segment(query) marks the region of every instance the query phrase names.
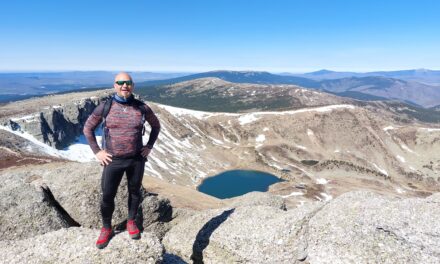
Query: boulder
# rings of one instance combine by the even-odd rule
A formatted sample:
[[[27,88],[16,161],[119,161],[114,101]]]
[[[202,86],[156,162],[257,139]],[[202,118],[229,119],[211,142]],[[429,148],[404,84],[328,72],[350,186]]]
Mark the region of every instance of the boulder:
[[[168,253],[179,257],[187,262],[224,263],[240,262],[249,263],[291,263],[298,259],[303,259],[304,253],[304,241],[302,227],[314,213],[323,203],[316,203],[311,206],[304,206],[295,210],[286,211],[268,206],[248,206],[232,208],[209,210],[201,212],[181,221],[168,232],[162,241]]]
[[[440,226],[438,222],[440,215],[440,195],[436,194],[425,199],[415,198],[399,199],[381,196],[370,192],[364,191],[360,192],[353,192],[342,195],[328,204],[311,219],[308,226],[308,236],[307,260],[312,263],[440,263]]]
[[[35,185],[45,184],[49,186],[55,198],[74,220],[84,227],[91,228],[100,228],[102,224],[100,210],[101,188],[101,180],[102,168],[97,162],[83,163],[68,162],[50,169],[50,165],[35,167],[32,173],[42,179],[35,182]],[[161,238],[169,228],[167,224],[172,218],[172,208],[168,199],[149,193],[143,189],[143,198],[137,218],[138,226],[142,229],[153,232]],[[128,213],[127,203],[128,199],[127,181],[125,175],[119,187],[115,201],[115,210],[113,214],[113,224],[119,230],[125,230],[125,226]]]
[[[186,262],[225,263],[237,262],[252,263],[419,263],[440,263],[440,227],[437,223],[440,213],[440,193],[426,198],[409,198],[401,199],[382,196],[375,193],[362,191],[347,193],[326,203],[319,202],[307,204],[297,208],[285,211],[269,206],[247,206],[199,212],[180,221],[165,235],[163,242],[171,260],[181,259]]]
[[[157,237],[153,234],[149,233],[143,233],[140,240],[132,240],[125,231],[114,236],[107,247],[101,250],[96,248],[95,243],[100,231],[84,228],[71,227],[73,228],[63,229],[35,237],[17,241],[0,241],[0,258],[3,263],[105,263],[161,263],[163,259],[164,248]]]
[[[22,174],[10,173],[12,174],[2,174],[0,184],[0,240],[8,240],[23,239],[31,237],[70,226],[69,222],[66,220],[54,206],[51,200],[46,196],[42,189],[26,182],[28,179]]]

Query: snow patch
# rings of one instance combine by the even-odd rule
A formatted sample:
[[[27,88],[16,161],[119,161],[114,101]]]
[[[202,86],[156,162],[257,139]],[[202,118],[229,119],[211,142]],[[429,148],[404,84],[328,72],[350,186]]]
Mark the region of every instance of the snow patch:
[[[255,140],[257,142],[264,142],[266,138],[264,134],[260,134],[260,136],[259,134]]]
[[[392,126],[388,126],[382,129],[385,131],[386,131],[395,129],[397,129]]]
[[[403,163],[405,163],[405,161],[404,157],[403,157],[399,155],[397,155],[396,158]]]
[[[388,176],[388,174],[386,170],[382,169],[379,167],[374,163],[372,163],[376,169],[382,173],[383,174],[387,176]]]
[[[324,178],[319,178],[317,179],[316,180],[316,184],[323,185],[327,184],[330,182]]]
[[[301,196],[305,194],[302,192],[293,192],[287,195],[281,195],[282,198],[287,198],[293,196]]]
[[[244,125],[250,123],[251,123],[258,120],[259,118],[256,117],[255,114],[246,114],[244,115],[239,117],[238,122],[239,120],[240,125]]]
[[[319,194],[324,198],[325,203],[326,202],[332,200],[333,197],[330,195],[326,193],[323,192]]]
[[[420,130],[425,130],[427,132],[440,132],[440,128],[420,128]]]
[[[397,188],[395,189],[397,193],[402,194],[406,192],[404,190],[400,188]]]

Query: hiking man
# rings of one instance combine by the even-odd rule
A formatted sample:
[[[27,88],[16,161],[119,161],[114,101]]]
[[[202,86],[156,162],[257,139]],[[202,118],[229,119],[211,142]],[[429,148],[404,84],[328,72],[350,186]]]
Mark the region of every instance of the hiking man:
[[[133,97],[134,83],[129,73],[122,72],[116,75],[114,83],[115,94],[108,100],[97,106],[85,123],[83,132],[93,152],[100,163],[104,166],[101,181],[102,194],[101,211],[103,226],[95,246],[101,249],[106,247],[114,233],[111,226],[112,216],[115,206],[114,201],[118,187],[125,171],[127,177],[128,187],[128,214],[127,229],[131,239],[140,239],[140,232],[135,223],[135,219],[141,198],[140,192],[145,164],[160,131],[160,122],[149,106]],[[94,130],[103,122],[103,140],[102,149],[98,146],[94,132]],[[142,140],[145,120],[151,127],[148,143],[144,146]]]

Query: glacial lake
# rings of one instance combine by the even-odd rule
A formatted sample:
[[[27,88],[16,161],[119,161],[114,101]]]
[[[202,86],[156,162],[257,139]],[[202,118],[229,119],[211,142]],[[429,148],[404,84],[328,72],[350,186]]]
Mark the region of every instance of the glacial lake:
[[[233,170],[224,172],[215,176],[210,177],[204,180],[201,185],[197,188],[199,191],[221,199],[236,197],[253,191],[258,191],[263,192],[267,191],[269,186],[275,183],[284,181],[271,174],[259,171],[239,170]]]

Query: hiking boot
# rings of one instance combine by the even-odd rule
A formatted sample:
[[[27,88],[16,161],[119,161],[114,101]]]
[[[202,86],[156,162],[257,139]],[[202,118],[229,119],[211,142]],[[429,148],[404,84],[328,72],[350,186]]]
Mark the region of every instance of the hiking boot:
[[[101,230],[101,232],[98,239],[96,243],[97,248],[101,249],[105,248],[108,244],[110,240],[114,234],[112,229],[103,227]]]
[[[139,239],[140,237],[140,232],[136,224],[135,220],[128,220],[127,223],[127,230],[129,234],[132,239]]]

